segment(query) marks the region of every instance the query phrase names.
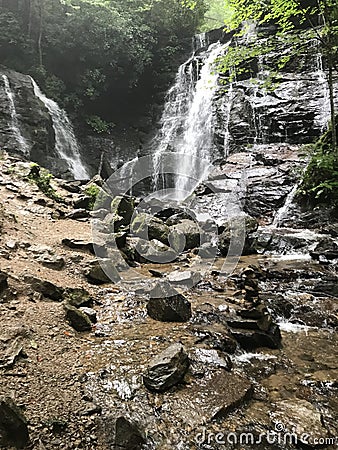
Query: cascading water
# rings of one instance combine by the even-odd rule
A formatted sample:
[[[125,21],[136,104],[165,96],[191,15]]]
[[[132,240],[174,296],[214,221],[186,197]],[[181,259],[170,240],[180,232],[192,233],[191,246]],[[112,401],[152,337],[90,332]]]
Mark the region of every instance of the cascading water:
[[[75,179],[89,179],[90,176],[81,159],[79,145],[76,139],[72,125],[65,111],[60,108],[56,102],[45,96],[33,78],[31,80],[36,97],[43,102],[51,117],[55,136],[55,148],[58,155],[61,159],[65,160],[69,167],[69,168]]]
[[[173,166],[174,188],[173,196],[177,200],[182,200],[190,194],[198,183],[206,177],[210,164],[211,150],[213,146],[214,128],[213,100],[218,84],[218,74],[213,71],[213,64],[226,46],[218,42],[209,46],[207,51],[198,56],[194,55],[179,68],[175,84],[169,91],[161,122],[162,126],[155,140],[156,149],[154,153],[154,182],[156,190],[169,188],[162,164],[163,157],[171,151],[176,155]],[[204,63],[199,74],[197,68],[202,57]],[[196,75],[200,77],[196,82]]]
[[[3,79],[5,92],[8,99],[10,115],[11,117],[11,130],[15,138],[19,145],[20,151],[28,157],[30,149],[26,140],[21,132],[17,114],[15,104],[15,97],[13,92],[11,89],[9,80],[7,76],[3,74],[2,77]]]

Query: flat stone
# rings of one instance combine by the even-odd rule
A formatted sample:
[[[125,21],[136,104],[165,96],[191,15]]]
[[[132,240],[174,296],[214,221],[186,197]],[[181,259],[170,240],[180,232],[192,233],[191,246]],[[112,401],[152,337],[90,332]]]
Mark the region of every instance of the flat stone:
[[[187,424],[193,427],[214,419],[226,416],[229,412],[238,407],[251,398],[253,393],[253,388],[249,380],[236,374],[219,369],[215,372],[208,374],[205,378],[199,379],[197,383],[187,386],[184,391],[173,393],[170,397],[170,401],[173,415],[181,419]]]
[[[180,382],[183,378],[189,367],[189,359],[182,344],[173,344],[150,361],[147,371],[143,377],[144,384],[150,391],[162,392],[169,389]]]
[[[31,276],[25,276],[24,281],[31,286],[32,289],[46,297],[56,301],[62,301],[64,289],[60,287],[51,282],[44,280]]]
[[[174,271],[176,272],[171,272],[167,277],[170,282],[175,285],[180,286],[185,286],[190,287],[194,286],[201,280],[201,276],[197,272],[187,271],[178,272]]]
[[[57,255],[52,255],[44,254],[46,255],[42,255],[38,258],[38,262],[39,262],[46,267],[56,270],[61,270],[65,267],[65,262],[64,258]]]
[[[23,448],[27,446],[29,442],[29,437],[26,419],[21,411],[10,398],[0,397],[0,445],[6,448],[10,447]]]
[[[65,288],[64,294],[64,298],[65,298],[68,304],[77,308],[87,306],[85,307],[89,307],[93,305],[93,299],[87,290],[86,290],[82,288]]]
[[[243,329],[231,329],[231,335],[236,339],[240,346],[246,350],[252,350],[261,347],[265,347],[275,349],[279,348],[281,343],[281,336],[279,327],[275,324],[272,324],[268,331],[259,330]]]
[[[76,220],[77,219],[89,218],[89,212],[87,209],[81,208],[79,209],[75,209],[70,212],[67,214],[66,214],[65,218],[72,219]]]

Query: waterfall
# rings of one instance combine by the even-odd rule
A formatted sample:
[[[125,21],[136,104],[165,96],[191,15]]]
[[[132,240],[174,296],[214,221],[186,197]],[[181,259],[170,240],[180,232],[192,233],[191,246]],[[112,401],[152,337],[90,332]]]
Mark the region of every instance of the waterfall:
[[[9,80],[6,75],[2,75],[4,86],[5,92],[8,99],[10,116],[11,116],[11,129],[14,136],[19,145],[20,149],[24,155],[28,156],[30,151],[30,147],[21,132],[17,114],[15,104],[15,97],[13,92],[11,89]]]
[[[184,200],[207,175],[210,165],[211,151],[213,147],[214,124],[213,103],[214,95],[218,86],[218,75],[213,69],[213,65],[225,46],[218,42],[209,46],[208,50],[197,56],[193,55],[185,63],[180,66],[174,86],[169,90],[161,122],[161,128],[155,139],[155,149],[153,158],[154,166],[154,182],[156,190],[170,188],[165,172],[167,168],[162,166],[163,159],[168,156],[168,152],[173,152],[174,156],[173,172],[174,196],[176,200]],[[204,66],[199,70],[201,60]]]
[[[60,108],[56,102],[45,96],[33,78],[31,78],[32,86],[33,84],[34,93],[39,100],[43,102],[51,117],[55,136],[55,148],[58,155],[61,159],[65,160],[69,167],[69,168],[75,179],[89,179],[90,176],[81,159],[79,145],[75,136],[72,125],[65,111]]]

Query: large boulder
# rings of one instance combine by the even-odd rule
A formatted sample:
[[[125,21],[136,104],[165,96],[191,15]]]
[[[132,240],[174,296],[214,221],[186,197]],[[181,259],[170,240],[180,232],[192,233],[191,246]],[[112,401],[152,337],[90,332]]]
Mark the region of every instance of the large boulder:
[[[0,400],[0,446],[3,448],[25,448],[29,442],[29,437],[26,419],[19,408],[14,403],[11,399],[2,397]]]
[[[257,230],[258,226],[257,220],[248,215],[243,213],[244,214],[231,218],[219,227],[220,236],[219,234],[218,245],[219,249],[222,255],[233,255],[237,256],[242,254],[247,255],[255,252],[253,249],[253,239],[252,234]]]
[[[29,284],[31,288],[35,291],[52,300],[57,301],[62,301],[63,297],[64,289],[58,286],[51,282],[32,276],[25,276],[24,279],[25,283]]]
[[[159,282],[150,292],[150,299],[147,305],[147,311],[150,317],[156,320],[164,322],[185,322],[189,320],[192,314],[190,302],[181,294],[176,291],[168,282]]]
[[[131,227],[131,232],[135,235],[141,238],[146,240],[150,240],[154,239],[159,241],[165,244],[168,244],[169,227],[165,224],[158,218],[146,213],[141,213],[136,216],[132,222]]]
[[[75,307],[68,304],[65,304],[66,317],[70,324],[75,330],[80,332],[87,331],[91,331],[92,326],[90,318],[84,312],[80,310]]]
[[[165,350],[159,355],[153,358],[150,362],[147,371],[143,377],[144,383],[147,388],[152,391],[161,392],[165,391],[177,384],[182,380],[189,366],[189,358],[181,344],[173,344]]]
[[[103,259],[98,259],[90,261],[87,266],[84,270],[84,274],[86,277],[89,283],[97,285],[108,283],[114,283],[119,281],[120,277],[116,268],[114,264],[110,258],[101,258]]]
[[[115,196],[111,203],[111,213],[115,216],[121,217],[121,225],[129,225],[131,221],[134,212],[135,202],[134,198],[130,197],[120,196]]]
[[[174,225],[170,229],[170,242],[174,249],[176,245],[181,249],[183,246],[183,250],[187,250],[195,248],[200,245],[200,237],[201,231],[198,225],[192,220],[186,219],[182,219],[178,224]]]

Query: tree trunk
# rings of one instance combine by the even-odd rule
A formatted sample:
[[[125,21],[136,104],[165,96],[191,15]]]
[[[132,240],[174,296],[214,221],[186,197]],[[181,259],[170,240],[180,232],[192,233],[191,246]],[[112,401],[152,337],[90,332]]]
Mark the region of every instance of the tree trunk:
[[[38,3],[39,11],[39,28],[38,41],[37,43],[38,45],[39,63],[41,67],[43,66],[43,62],[42,45],[43,24],[43,0],[39,0],[39,5]]]
[[[33,13],[32,9],[32,0],[27,0],[27,7],[28,11],[27,15],[28,19],[27,26],[27,32],[28,38],[31,38],[32,22],[32,17]]]
[[[337,141],[336,122],[335,111],[334,100],[333,79],[333,72],[332,55],[329,55],[328,62],[328,70],[329,74],[328,81],[329,86],[330,106],[331,119],[332,137],[332,151],[337,154]],[[337,157],[338,159],[338,154]]]

